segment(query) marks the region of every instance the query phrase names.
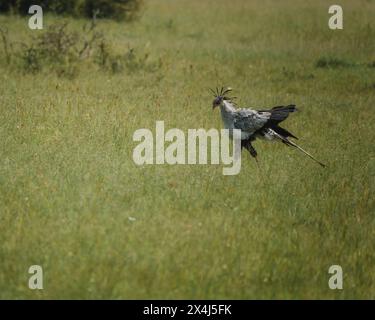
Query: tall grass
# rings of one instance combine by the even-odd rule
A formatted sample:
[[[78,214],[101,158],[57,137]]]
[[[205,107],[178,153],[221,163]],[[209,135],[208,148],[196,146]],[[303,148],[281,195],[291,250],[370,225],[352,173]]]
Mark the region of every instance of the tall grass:
[[[134,48],[159,64],[155,73],[143,67],[111,73],[95,64],[82,64],[76,77],[68,78],[43,70],[32,75],[6,63],[6,56],[1,52],[0,100],[0,298],[84,298],[232,298],[237,299],[260,298],[375,298],[373,239],[375,235],[374,179],[375,175],[373,133],[375,92],[374,55],[374,3],[369,1],[342,1],[344,12],[344,31],[328,30],[328,9],[326,1],[303,2],[299,1],[159,1],[148,1],[142,20],[130,25],[103,20],[100,25],[116,52],[126,52]],[[221,166],[137,166],[132,162],[133,131],[140,128],[154,128],[156,120],[164,120],[167,128],[222,128],[219,114],[211,110],[211,93],[205,88],[230,84],[236,91],[239,106],[261,107],[295,103],[301,111],[292,115],[284,125],[301,138],[299,143],[328,165],[324,170],[294,150],[278,144],[254,143],[260,157],[261,171],[244,152],[241,174],[237,176],[223,176]],[[28,41],[35,34],[27,28],[27,21],[23,18],[0,16],[0,26],[6,26],[13,41]],[[28,289],[28,267],[34,264],[42,265],[44,272],[44,290],[34,291]],[[328,267],[334,264],[342,265],[344,275],[344,290],[328,289]],[[316,67],[326,57],[350,63],[350,67]],[[69,25],[80,33],[84,20],[69,20]],[[46,16],[45,28],[62,20]]]

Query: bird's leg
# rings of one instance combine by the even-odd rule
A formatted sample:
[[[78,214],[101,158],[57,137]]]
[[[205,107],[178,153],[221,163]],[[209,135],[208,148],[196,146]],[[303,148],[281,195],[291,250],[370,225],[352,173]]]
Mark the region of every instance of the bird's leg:
[[[259,171],[260,170],[261,172],[261,168],[257,157],[255,157],[255,160]]]
[[[251,156],[255,159],[258,169],[260,170],[260,168],[257,156],[257,152],[250,142],[249,141],[249,146],[248,150],[249,150]]]
[[[250,151],[251,156],[255,158],[257,157],[257,153],[255,149],[249,141],[248,148],[249,153]]]
[[[245,147],[249,152],[250,154],[255,160],[259,170],[260,168],[259,163],[257,157],[257,152],[253,146],[252,145],[250,140],[245,140],[247,141],[243,141],[243,145],[241,140],[241,147]]]
[[[246,148],[248,147],[246,147],[249,141],[247,140],[241,140],[241,150],[244,148],[248,149]]]

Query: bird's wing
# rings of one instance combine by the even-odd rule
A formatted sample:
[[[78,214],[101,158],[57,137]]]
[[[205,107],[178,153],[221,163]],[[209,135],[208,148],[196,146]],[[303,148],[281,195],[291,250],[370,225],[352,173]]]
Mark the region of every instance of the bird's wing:
[[[239,129],[248,133],[252,134],[263,127],[270,118],[272,113],[268,112],[262,112],[264,111],[259,112],[255,110],[249,109],[239,109],[233,114],[234,118],[234,128]]]
[[[295,105],[289,105],[285,106],[281,106],[273,107],[272,109],[268,110],[258,110],[258,112],[268,112],[271,114],[270,119],[270,121],[276,124],[277,124],[283,121],[288,118],[289,114],[293,112],[297,111],[297,109]]]

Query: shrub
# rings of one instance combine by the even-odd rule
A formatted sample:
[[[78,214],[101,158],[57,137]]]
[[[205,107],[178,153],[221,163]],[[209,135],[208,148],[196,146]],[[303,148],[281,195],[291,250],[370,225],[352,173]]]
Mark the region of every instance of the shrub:
[[[83,16],[90,18],[96,13],[98,18],[110,18],[118,20],[131,20],[137,17],[140,8],[143,0],[0,0],[0,12],[15,12],[22,15],[28,14],[29,7],[32,5],[39,5],[47,12],[52,12],[56,14],[63,15]]]
[[[29,42],[10,42],[7,29],[0,28],[0,38],[3,43],[3,50],[6,64],[20,66],[27,72],[35,73],[41,71],[45,68],[56,71],[59,75],[71,77],[77,75],[79,65],[85,60],[90,61],[97,50],[98,52],[100,43],[104,41],[102,32],[96,31],[96,26],[93,22],[90,27],[86,25],[82,33],[71,31],[67,28],[67,23],[60,23],[49,27],[45,32],[39,33]]]
[[[354,64],[348,61],[334,57],[322,57],[318,59],[315,65],[318,68],[331,68],[346,67],[350,67],[354,66]]]
[[[98,12],[98,18],[112,18],[118,20],[133,20],[137,15],[141,6],[141,0],[85,0],[81,8],[83,15],[87,17],[92,17],[94,12]]]
[[[11,10],[13,9],[11,8],[16,8],[17,0],[0,0],[0,12],[7,12]]]
[[[78,1],[76,0],[41,0],[37,1],[33,0],[18,0],[17,3],[18,4],[17,9],[18,13],[23,14],[28,14],[29,7],[35,4],[39,5],[48,12],[52,12],[58,14],[74,14],[76,10],[75,11]]]
[[[61,23],[51,26],[41,33],[37,33],[30,42],[14,42],[10,41],[8,30],[0,27],[0,53],[3,53],[5,59],[0,59],[1,62],[9,66],[21,67],[21,70],[32,73],[36,73],[44,70],[56,72],[58,76],[73,78],[77,76],[82,66],[96,65],[102,70],[108,72],[117,73],[126,71],[130,73],[137,72],[154,72],[158,70],[162,67],[162,60],[149,60],[149,52],[139,51],[129,47],[127,51],[122,53],[113,51],[111,42],[107,40],[102,32],[97,31],[97,24],[95,18],[89,23],[84,25],[83,32],[71,31],[68,27],[67,23]]]

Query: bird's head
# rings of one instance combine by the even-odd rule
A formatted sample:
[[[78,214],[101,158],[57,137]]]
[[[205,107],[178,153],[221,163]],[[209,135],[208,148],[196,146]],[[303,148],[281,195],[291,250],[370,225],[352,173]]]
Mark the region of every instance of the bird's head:
[[[232,91],[232,89],[230,88],[226,88],[226,90],[223,86],[219,92],[219,90],[217,87],[215,91],[211,89],[210,89],[212,92],[214,96],[214,99],[212,103],[212,108],[214,109],[219,106],[222,105],[225,100],[231,100],[229,97],[225,96],[228,92]]]

